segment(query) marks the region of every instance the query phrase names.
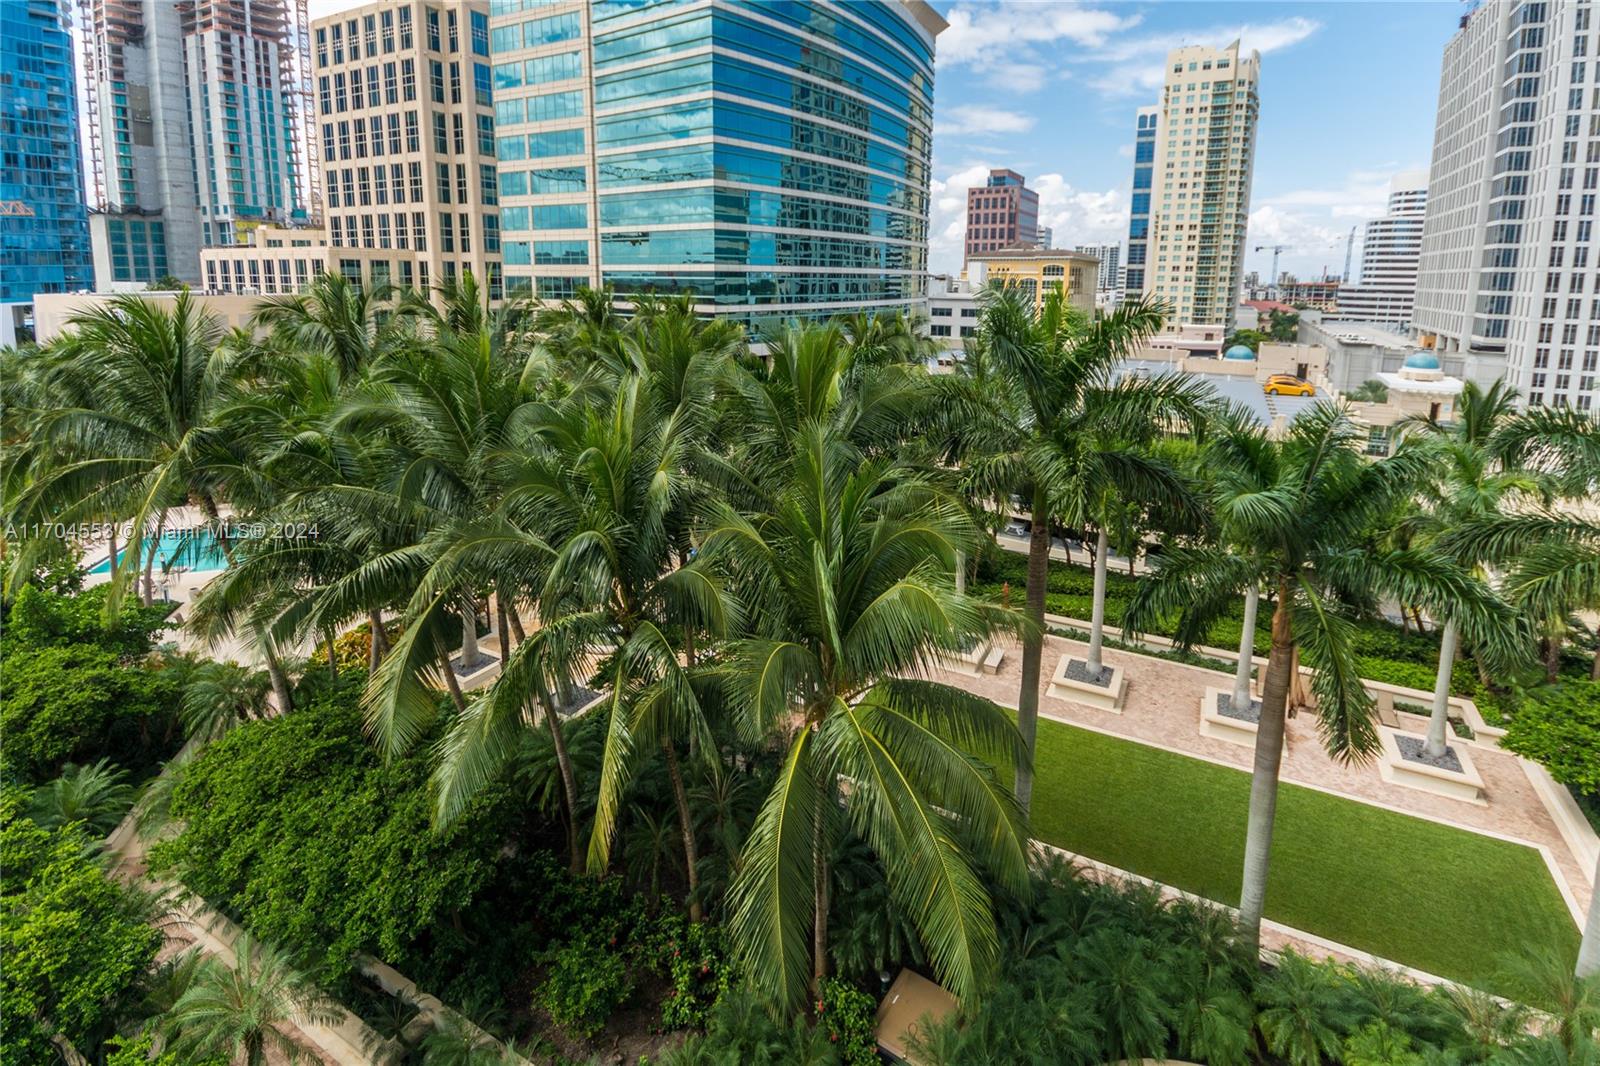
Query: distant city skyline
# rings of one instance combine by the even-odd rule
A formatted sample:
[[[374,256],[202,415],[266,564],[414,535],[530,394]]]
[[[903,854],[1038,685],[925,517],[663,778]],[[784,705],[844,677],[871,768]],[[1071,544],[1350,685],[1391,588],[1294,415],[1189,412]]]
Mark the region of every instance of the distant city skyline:
[[[1030,3],[933,0],[951,25],[938,39],[930,264],[935,271],[959,271],[967,187],[981,184],[991,168],[1008,167],[1025,174],[1041,196],[1040,225],[1053,227],[1057,245],[1126,242],[1136,111],[1158,100],[1166,51],[1183,44],[1223,45],[1236,38],[1262,53],[1260,125],[1244,269],[1269,273],[1272,255],[1256,245],[1288,244],[1278,267],[1303,277],[1342,272],[1349,229],[1384,213],[1390,178],[1398,171],[1429,166],[1443,47],[1455,31],[1462,5],[1448,2],[1366,4]]]

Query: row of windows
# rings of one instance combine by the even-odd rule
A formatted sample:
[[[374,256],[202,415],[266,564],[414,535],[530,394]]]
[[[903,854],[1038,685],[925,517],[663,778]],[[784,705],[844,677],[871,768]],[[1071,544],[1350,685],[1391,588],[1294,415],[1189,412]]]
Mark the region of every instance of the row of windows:
[[[520,61],[498,64],[493,69],[495,91],[580,77],[583,73],[582,53],[576,51]]]
[[[502,230],[509,232],[536,230],[587,229],[588,211],[585,203],[533,206],[502,207],[500,215]]]
[[[667,105],[649,110],[599,117],[596,124],[596,145],[600,149],[712,134],[815,154],[875,168],[916,182],[924,171],[922,156],[877,141],[800,118],[727,101],[700,100]]]
[[[516,161],[560,156],[581,155],[584,151],[584,129],[577,128],[498,138],[497,154],[500,161]]]
[[[587,187],[587,169],[581,166],[540,168],[527,171],[501,171],[499,175],[500,191],[506,197],[585,191]]]
[[[658,272],[605,270],[602,281],[613,285],[619,294],[655,291],[666,294],[693,292],[698,300],[724,306],[754,306],[799,303],[842,303],[875,300],[921,300],[923,283],[920,275],[828,275],[792,274],[768,271]]]
[[[558,15],[495,27],[492,33],[492,49],[495,54],[499,54],[561,42],[578,38],[582,32],[581,15],[577,12],[569,12]]]
[[[923,267],[926,256],[920,247],[869,240],[762,232],[763,231],[708,230],[609,232],[601,234],[601,261],[607,266],[641,264],[731,264],[790,267],[833,267],[850,269],[917,270]]]
[[[598,166],[600,187],[716,179],[833,195],[874,203],[881,203],[919,215],[927,213],[926,185],[921,187],[839,166],[739,146],[704,144],[635,152],[605,158]]]
[[[584,94],[580,89],[528,97],[521,97],[496,100],[496,121],[503,126],[526,122],[539,122],[584,116]]]
[[[601,227],[628,226],[641,227],[679,223],[720,222],[794,229],[823,230],[864,235],[914,239],[922,232],[923,220],[861,203],[841,203],[784,193],[705,188],[651,191],[601,196],[599,210]]]
[[[587,265],[589,261],[588,242],[581,240],[556,240],[527,242],[507,241],[503,247],[504,262],[509,265]]]
[[[700,56],[615,74],[596,74],[596,108],[632,102],[653,102],[660,98],[716,90],[778,105],[788,110],[824,118],[875,134],[893,144],[906,144],[920,154],[930,145],[925,126],[906,123],[901,111],[865,101],[836,89],[828,80],[818,81],[765,69],[735,58]]]

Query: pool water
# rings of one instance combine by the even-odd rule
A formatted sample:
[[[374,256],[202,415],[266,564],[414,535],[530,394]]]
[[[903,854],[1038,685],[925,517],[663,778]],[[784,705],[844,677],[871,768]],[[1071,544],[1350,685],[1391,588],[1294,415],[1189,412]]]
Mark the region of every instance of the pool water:
[[[218,571],[227,568],[227,559],[210,530],[166,531],[160,539],[154,570],[158,573],[166,569],[190,571]],[[105,558],[89,570],[89,574],[108,574],[111,568],[109,558]],[[120,567],[128,554],[126,547],[119,550],[118,562]]]

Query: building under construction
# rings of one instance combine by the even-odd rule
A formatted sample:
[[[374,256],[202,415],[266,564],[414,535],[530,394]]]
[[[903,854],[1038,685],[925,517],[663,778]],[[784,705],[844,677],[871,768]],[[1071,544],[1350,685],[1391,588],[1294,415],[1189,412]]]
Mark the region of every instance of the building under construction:
[[[314,213],[310,192],[316,185],[305,150],[303,85],[308,42],[304,0],[79,0],[88,114],[92,238],[100,287],[140,287],[165,275],[200,283],[200,248],[247,240],[250,228],[263,223],[281,225],[308,220]]]

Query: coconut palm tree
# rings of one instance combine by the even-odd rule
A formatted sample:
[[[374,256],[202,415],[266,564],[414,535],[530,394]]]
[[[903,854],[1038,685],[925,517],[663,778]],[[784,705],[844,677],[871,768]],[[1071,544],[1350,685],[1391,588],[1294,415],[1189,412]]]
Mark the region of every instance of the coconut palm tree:
[[[396,291],[388,285],[360,286],[339,273],[323,272],[314,277],[299,294],[266,298],[253,317],[253,325],[268,328],[276,345],[303,354],[320,354],[331,360],[343,382],[352,381],[403,341],[403,330],[393,307]]]
[[[126,773],[114,767],[107,758],[90,765],[66,764],[59,776],[35,789],[30,801],[29,814],[33,821],[47,828],[57,828],[76,822],[82,822],[94,837],[104,837],[114,829],[132,804],[135,790],[126,780]]]
[[[1406,524],[1413,543],[1435,544],[1443,533],[1469,522],[1478,523],[1503,518],[1508,507],[1523,500],[1549,499],[1550,482],[1535,471],[1505,464],[1497,440],[1515,414],[1517,393],[1501,379],[1485,390],[1473,382],[1466,383],[1459,399],[1456,418],[1447,424],[1423,416],[1402,422],[1402,447],[1416,448],[1433,463],[1435,473],[1420,485],[1421,505]],[[1452,670],[1458,647],[1460,626],[1449,615],[1441,619],[1440,654],[1426,745],[1429,757],[1443,757],[1447,748],[1449,698]],[[1459,565],[1483,577],[1482,559],[1444,544],[1436,550],[1444,551]]]
[[[283,1025],[314,1023],[331,1024],[341,1017],[331,1002],[302,975],[282,951],[244,931],[233,944],[234,966],[212,956],[201,962],[190,983],[160,1022],[172,1052],[187,1061],[222,1055],[250,1066],[264,1066],[270,1051],[291,1061],[298,1061],[304,1052],[283,1030]]]
[[[1432,469],[1422,456],[1404,452],[1375,463],[1361,455],[1362,436],[1339,406],[1322,402],[1298,417],[1281,440],[1268,439],[1265,430],[1233,429],[1211,452],[1213,506],[1221,528],[1255,546],[1249,554],[1236,553],[1225,543],[1169,549],[1157,559],[1149,576],[1137,586],[1123,619],[1132,634],[1178,615],[1180,643],[1189,644],[1235,603],[1240,592],[1256,582],[1272,594],[1271,650],[1263,681],[1252,780],[1240,909],[1241,928],[1252,948],[1259,942],[1286,716],[1300,653],[1315,670],[1312,686],[1323,741],[1333,758],[1346,762],[1368,759],[1378,748],[1371,697],[1358,675],[1348,605],[1370,605],[1385,595],[1457,618],[1465,632],[1489,653],[1508,661],[1517,654],[1510,610],[1483,583],[1439,553],[1424,549],[1372,550],[1365,539],[1372,520],[1412,493]]]
[[[704,533],[701,556],[739,588],[754,630],[724,647],[722,674],[741,733],[749,740],[777,736],[787,745],[782,767],[746,842],[730,893],[731,938],[747,974],[770,1004],[792,1010],[828,971],[829,862],[847,822],[883,862],[891,893],[914,923],[940,980],[962,998],[974,995],[995,963],[999,945],[985,874],[1016,896],[1028,891],[1023,817],[994,768],[1012,769],[1027,758],[1015,728],[999,706],[954,688],[917,678],[945,655],[1001,628],[1016,628],[1015,616],[955,592],[948,582],[956,551],[971,549],[976,532],[964,511],[915,472],[886,458],[867,458],[834,427],[813,421],[798,428],[785,483],[772,494],[770,508],[746,516],[722,504]]]
[[[965,464],[972,492],[980,499],[1004,501],[1017,494],[1028,506],[1032,516],[1025,612],[1032,623],[1024,640],[1018,724],[1031,754],[1036,738],[1051,523],[1058,520],[1074,528],[1097,527],[1093,618],[1086,670],[1088,677],[1101,676],[1107,547],[1107,511],[1118,498],[1181,506],[1189,492],[1177,470],[1151,454],[1148,445],[1164,430],[1198,426],[1208,406],[1207,391],[1192,380],[1175,375],[1144,379],[1116,376],[1116,367],[1160,328],[1167,310],[1158,301],[1135,298],[1093,324],[1053,292],[1035,312],[1033,298],[1017,287],[992,287],[984,292],[977,355],[960,374],[935,380],[949,459]],[[1017,798],[1025,812],[1031,801],[1032,775],[1027,769],[1016,776]]]
[[[187,504],[197,505],[207,517],[219,545],[231,562],[237,549],[219,515],[222,502],[232,503],[236,516],[263,505],[268,497],[244,444],[217,415],[236,394],[247,355],[234,344],[224,344],[220,324],[183,291],[169,309],[132,293],[115,297],[104,306],[72,317],[72,331],[62,343],[63,404],[50,409],[36,428],[37,438],[56,460],[38,469],[30,487],[17,497],[17,520],[86,523],[112,514],[131,521],[130,558],[153,562],[169,510]],[[281,708],[292,706],[288,683],[271,640],[258,630],[255,637]],[[115,610],[138,568],[119,568],[112,581],[108,609]],[[31,570],[24,560],[10,577]]]

